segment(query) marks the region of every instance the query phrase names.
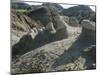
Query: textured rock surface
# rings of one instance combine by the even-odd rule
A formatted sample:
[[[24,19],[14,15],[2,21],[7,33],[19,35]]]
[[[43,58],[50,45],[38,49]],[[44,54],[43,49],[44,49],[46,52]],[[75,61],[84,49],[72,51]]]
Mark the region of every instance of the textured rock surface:
[[[95,31],[96,27],[96,26],[95,22],[87,20],[83,20],[81,24],[83,27],[89,30]]]
[[[63,17],[58,14],[57,14],[54,12],[53,11],[55,10],[52,10],[52,14],[54,14],[57,16],[51,17],[51,19],[52,17],[54,21],[48,21],[47,25],[45,26],[46,25],[41,25],[42,23],[41,24],[37,21],[35,20],[34,22],[34,18],[30,17],[32,18],[30,18],[26,15],[18,13],[17,14],[13,13],[14,17],[11,19],[15,18],[13,19],[16,19],[14,21],[12,20],[12,27],[13,25],[12,30],[14,29],[15,32],[15,29],[20,30],[16,28],[18,27],[23,29],[21,30],[20,31],[24,33],[22,36],[20,34],[21,38],[18,39],[18,42],[14,41],[15,44],[14,45],[12,48],[13,52],[12,50],[13,55],[22,54],[23,54],[31,50],[35,49],[44,45],[50,42],[56,41],[64,39],[68,37],[67,27],[67,23],[64,21]],[[45,21],[50,18],[49,16],[50,15],[46,15],[46,13],[49,12],[46,7],[42,7],[44,8],[40,8],[35,11],[35,10],[29,13],[29,15],[33,14],[31,15],[37,14],[36,16],[40,16],[38,17],[37,18],[38,20],[42,22],[42,20],[38,18],[41,16],[37,15],[40,13],[42,14],[39,14],[43,16],[44,14],[45,16],[46,17],[48,18],[44,18],[41,17]],[[18,38],[13,36],[12,36],[13,38],[11,39],[16,38]],[[13,24],[15,22],[17,23]],[[12,34],[15,35],[15,34],[16,33]]]
[[[77,18],[73,17],[70,17],[69,20],[69,25],[74,26],[79,26],[79,20],[78,22]]]
[[[53,42],[41,47],[27,53],[21,56],[15,60],[13,61],[12,68],[12,73],[32,73],[43,72],[60,71],[64,71],[77,70],[94,69],[95,69],[95,61],[96,63],[95,56],[95,51],[96,53],[95,45],[95,41],[92,40],[94,39],[89,40],[85,40],[86,37],[84,37],[84,38],[80,36],[83,35],[83,29],[82,29],[79,27],[74,27],[74,28],[70,26],[67,26],[68,30],[69,37],[66,39],[59,41]],[[84,39],[82,40],[80,40],[80,38]],[[23,67],[20,67],[21,66]]]
[[[24,35],[29,32],[31,28],[38,26],[38,25],[35,21],[31,19],[26,15],[22,13],[14,12],[12,10],[11,17],[11,24],[12,30],[11,28],[12,36],[11,34],[12,38],[12,46],[19,42],[19,39]],[[15,38],[16,38],[16,39],[15,40]]]
[[[55,16],[49,17],[51,16],[46,13],[49,11],[49,14],[55,9],[49,8],[50,9],[44,8],[48,5],[44,5],[44,6],[35,10],[27,13],[27,16],[26,14],[14,13],[12,15],[13,19],[12,17],[12,51],[13,55],[12,60],[12,65],[11,63],[12,68],[11,70],[12,74],[32,73],[48,72],[59,71],[69,71],[78,70],[95,69],[96,67],[96,43],[95,34],[96,36],[95,29],[95,22],[94,22],[87,20],[83,20],[80,24],[82,25],[78,26],[74,26],[68,25],[69,21],[69,17],[67,16],[62,16],[57,13],[55,11],[51,14]],[[44,21],[46,21],[46,22],[42,22]],[[39,16],[41,15],[42,17]],[[43,21],[42,20],[43,17]],[[42,14],[39,14],[40,13]]]
[[[83,40],[84,38],[87,42],[87,40],[92,43],[95,44],[96,40],[96,32],[95,28],[96,30],[96,26],[95,22],[94,22],[87,20],[83,20],[81,24],[83,26],[82,33],[80,36],[81,36]]]
[[[72,29],[74,29],[71,27],[70,26],[68,31],[70,31],[69,35],[70,34],[68,39],[66,39],[59,41],[53,42],[41,47],[36,49],[21,56],[13,62],[12,68],[12,72],[15,73],[25,73],[25,70],[27,70],[27,73],[31,71],[26,69],[30,66],[26,65],[25,64],[29,63],[30,65],[34,65],[35,68],[35,65],[31,63],[33,58],[34,60],[36,60],[32,62],[36,64],[35,61],[38,61],[42,63],[41,64],[42,66],[46,66],[46,68],[44,67],[40,69],[43,70],[42,72],[54,71],[63,70],[65,66],[60,68],[59,67],[64,65],[61,64],[58,68],[58,66],[56,67],[54,67],[55,64],[57,59],[61,57],[59,56],[62,55],[66,50],[66,48],[67,50],[79,35],[81,31],[81,28],[73,28],[76,30],[73,31]],[[43,61],[42,58],[38,60],[37,56],[40,56],[40,58],[43,53],[44,58],[43,56]],[[25,68],[19,66],[23,64],[19,62],[26,62],[24,63],[24,67],[25,66],[27,67]],[[36,71],[35,71],[31,69],[33,73],[34,72],[38,72]],[[16,70],[21,68],[21,69],[25,69],[23,70]],[[41,71],[38,70],[38,67],[37,69],[40,73]],[[60,59],[59,63],[61,61]]]

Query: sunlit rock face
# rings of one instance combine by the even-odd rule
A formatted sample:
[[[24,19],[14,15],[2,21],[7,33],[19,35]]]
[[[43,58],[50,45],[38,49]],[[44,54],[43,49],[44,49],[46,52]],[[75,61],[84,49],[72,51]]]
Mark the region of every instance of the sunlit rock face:
[[[56,26],[55,27],[56,33],[54,37],[55,41],[56,39],[60,40],[68,37],[67,24],[64,20],[62,16],[58,15],[54,17],[54,18],[56,22]]]
[[[95,22],[94,22],[87,20],[83,20],[81,24],[82,24],[83,27],[89,30],[95,31]]]
[[[82,27],[83,27],[81,36],[83,40],[84,38],[87,42],[87,40],[92,43],[95,44],[96,36],[96,29],[95,31],[96,27],[95,22],[94,22],[87,20],[83,20],[81,23]]]

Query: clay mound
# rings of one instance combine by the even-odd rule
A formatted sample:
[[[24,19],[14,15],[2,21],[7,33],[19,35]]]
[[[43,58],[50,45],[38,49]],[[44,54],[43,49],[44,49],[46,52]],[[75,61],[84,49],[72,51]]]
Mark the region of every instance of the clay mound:
[[[83,27],[89,30],[95,31],[96,27],[95,29],[96,25],[95,27],[95,22],[87,20],[83,20],[81,23]]]
[[[24,33],[22,35],[18,33],[21,36],[18,40],[18,42],[12,46],[13,54],[14,55],[19,54],[23,54],[31,50],[35,49],[44,45],[48,43],[60,40],[65,39],[68,37],[67,27],[67,23],[64,21],[63,17],[56,13],[54,17],[50,17],[49,15],[46,15],[47,11],[46,13],[44,12],[46,8],[44,7],[37,9],[26,14],[29,14],[28,16],[25,14],[19,13],[14,14],[14,16],[12,15],[13,18],[11,18],[15,20],[13,21],[12,22],[12,27],[13,25],[12,29],[15,33],[12,34],[14,35],[11,37],[14,37],[12,40],[15,39],[16,42],[16,38],[15,36],[14,38],[15,34],[17,33],[15,31],[17,30],[19,33],[19,31]],[[46,20],[50,18],[52,18],[52,22],[50,19],[47,24],[46,24]],[[45,25],[43,24],[41,20],[44,20],[46,25]],[[36,21],[36,19],[31,17],[34,16],[37,18],[38,21]],[[30,31],[33,30],[32,34],[31,32],[32,35],[30,35]],[[42,15],[43,17],[43,14],[46,18],[39,16]],[[27,17],[30,15],[31,18]],[[54,13],[53,11],[55,10],[52,10],[52,13]],[[38,13],[42,12],[41,13],[41,14]],[[41,19],[38,18],[40,17]],[[34,29],[35,27],[35,31]]]
[[[30,11],[28,14],[28,16],[36,21],[40,20],[39,21],[44,25],[47,25],[50,20],[48,14],[47,16],[48,11],[47,7],[43,6],[39,7],[38,9]]]
[[[61,26],[60,28],[59,24],[57,30],[56,28],[56,33],[53,33],[53,34],[49,32],[50,30],[49,29],[43,30],[41,31],[36,29],[35,32],[32,28],[33,32],[31,33],[27,33],[25,34],[21,37],[19,42],[15,44],[12,48],[13,52],[13,56],[14,55],[20,54],[18,55],[23,54],[29,51],[37,48],[42,46],[51,42],[62,40],[62,39],[66,39],[68,36],[67,29],[65,25]],[[66,22],[63,23],[63,20],[61,24],[66,24],[64,23]]]
[[[96,43],[96,26],[95,22],[87,20],[83,20],[81,23],[81,24],[83,28],[82,30],[82,34],[80,35],[81,39],[81,40],[85,40],[90,42],[94,44]]]

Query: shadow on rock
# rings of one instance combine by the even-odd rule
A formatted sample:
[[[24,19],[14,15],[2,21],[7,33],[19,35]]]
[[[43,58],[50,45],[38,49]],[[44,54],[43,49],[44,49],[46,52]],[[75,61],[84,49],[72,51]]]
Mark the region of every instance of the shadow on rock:
[[[67,38],[67,35],[63,37],[64,36],[59,36],[58,33],[59,35],[61,31],[59,31],[55,34],[51,34],[47,31],[46,30],[42,32],[40,32],[38,33],[35,38],[31,38],[33,37],[29,34],[24,35],[17,44],[15,44],[12,48],[12,52],[13,56],[20,55],[24,54],[25,53],[40,47],[51,42],[52,42],[64,39],[65,38]],[[63,35],[63,34],[62,33],[62,35]]]
[[[78,38],[72,45],[71,47],[66,50],[65,51],[62,55],[58,56],[60,57],[56,59],[55,62],[52,67],[57,68],[58,70],[58,66],[64,65],[69,66],[65,68],[68,70],[75,70],[90,69],[95,69],[96,68],[95,64],[96,66],[96,45],[95,47],[96,43],[96,38],[95,31],[94,30],[90,30],[86,28],[83,27],[82,32]],[[71,63],[75,64],[74,65],[72,69],[72,64]],[[79,64],[80,62],[80,66]],[[88,51],[85,51],[86,50]]]

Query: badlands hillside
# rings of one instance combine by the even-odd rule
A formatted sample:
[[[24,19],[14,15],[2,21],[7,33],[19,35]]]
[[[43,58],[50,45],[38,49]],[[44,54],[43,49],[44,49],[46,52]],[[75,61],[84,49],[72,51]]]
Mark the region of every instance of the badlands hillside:
[[[32,73],[48,72],[61,71],[65,71],[82,70],[95,69],[96,67],[96,27],[95,12],[94,12],[87,6],[79,6],[68,9],[69,10],[65,9],[58,4],[46,3],[43,4],[39,6],[32,6],[27,9],[27,11],[18,11],[12,8],[11,13],[11,37],[12,57],[12,61],[11,66],[12,66],[11,70],[12,74]],[[87,14],[83,16],[82,16],[79,14],[81,16],[79,17],[75,15],[68,15],[68,14],[73,12],[71,9],[77,9],[79,10],[74,12],[78,14],[79,13],[78,11],[80,10],[82,11],[83,7],[87,12],[92,13],[87,16]],[[83,13],[84,12],[80,12],[81,13]],[[66,15],[65,13],[66,10]]]

